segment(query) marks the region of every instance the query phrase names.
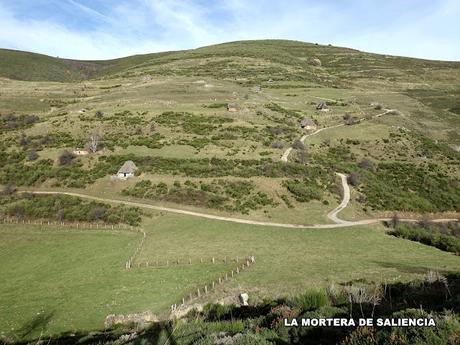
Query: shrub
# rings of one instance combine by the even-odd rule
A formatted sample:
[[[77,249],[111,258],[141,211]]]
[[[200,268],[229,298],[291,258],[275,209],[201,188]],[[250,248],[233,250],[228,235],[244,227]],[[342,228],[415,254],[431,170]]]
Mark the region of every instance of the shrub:
[[[304,143],[299,139],[297,139],[293,142],[292,147],[293,148],[297,150],[304,150],[306,148]]]
[[[460,239],[454,235],[441,233],[436,227],[435,225],[427,228],[412,224],[407,224],[403,223],[396,227],[390,234],[399,237],[418,242],[435,247],[444,251],[455,253],[458,255],[460,254]]]
[[[59,165],[68,165],[72,163],[72,162],[76,157],[73,153],[67,150],[64,150],[60,155],[58,159]]]
[[[279,149],[282,149],[284,147],[284,143],[281,141],[274,141],[273,143],[272,141],[271,148]]]
[[[134,225],[138,225],[141,221],[142,211],[138,208],[132,207],[128,207],[121,205],[114,207],[108,204],[91,201],[85,201],[76,197],[64,195],[48,195],[22,194],[18,195],[10,195],[7,199],[3,199],[0,205],[0,211],[11,216],[33,219],[45,219],[74,222],[79,221],[101,221],[112,224],[123,223]]]
[[[372,169],[374,164],[373,163],[372,161],[366,158],[365,158],[359,162],[358,165],[359,168],[367,170]]]
[[[359,185],[360,181],[360,175],[358,173],[354,172],[347,177],[347,179],[348,183],[355,187]]]
[[[307,202],[313,200],[313,199],[320,200],[322,196],[323,192],[316,183],[308,180],[301,181],[296,179],[294,180],[287,180],[283,181],[283,186],[287,188],[289,192],[293,195],[296,200],[300,202]]]
[[[29,161],[33,161],[37,160],[39,156],[37,152],[34,150],[32,150],[27,153],[27,160]]]
[[[329,299],[325,291],[321,290],[308,290],[303,294],[297,297],[294,301],[295,306],[299,308],[304,312],[318,309],[325,306],[329,305],[330,303]]]

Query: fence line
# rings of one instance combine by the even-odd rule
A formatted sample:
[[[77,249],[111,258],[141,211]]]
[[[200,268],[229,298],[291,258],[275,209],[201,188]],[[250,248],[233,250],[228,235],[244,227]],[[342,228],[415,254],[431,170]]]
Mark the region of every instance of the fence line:
[[[136,248],[134,253],[125,263],[125,269],[129,270],[130,269],[133,267],[135,259],[139,254],[142,249],[144,243],[146,238],[146,233],[142,229],[138,229],[137,231],[142,234],[142,238],[139,244]]]
[[[123,230],[135,230],[135,227],[129,225],[123,224],[92,223],[90,222],[68,222],[60,221],[38,220],[22,219],[14,217],[0,217],[0,224],[10,224],[33,225],[39,225],[74,228],[91,229],[100,229]]]
[[[236,269],[227,272],[221,276],[217,280],[213,280],[209,283],[191,292],[183,297],[179,303],[173,304],[171,306],[171,313],[175,313],[179,308],[185,308],[186,303],[189,303],[195,299],[208,294],[217,287],[221,285],[232,278],[241,273],[245,270],[250,268],[255,262],[255,256],[249,256],[243,259],[241,264],[237,263]]]
[[[182,266],[184,267],[192,265],[211,264],[231,264],[235,263],[237,264],[241,261],[245,261],[245,258],[241,258],[237,256],[232,258],[226,256],[224,257],[206,257],[194,258],[190,257],[186,258],[162,259],[148,260],[136,263],[135,267],[140,268],[156,268],[175,267]]]

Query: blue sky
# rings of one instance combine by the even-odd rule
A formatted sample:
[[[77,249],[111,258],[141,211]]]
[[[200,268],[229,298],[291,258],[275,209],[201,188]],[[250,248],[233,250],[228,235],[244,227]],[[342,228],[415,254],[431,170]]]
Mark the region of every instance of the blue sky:
[[[38,52],[54,56],[83,59],[105,59],[143,53],[194,48],[211,44],[237,40],[271,38],[289,39],[350,47],[371,52],[445,60],[460,60],[460,0],[287,0],[281,1],[265,0],[56,0],[0,0],[0,47]]]

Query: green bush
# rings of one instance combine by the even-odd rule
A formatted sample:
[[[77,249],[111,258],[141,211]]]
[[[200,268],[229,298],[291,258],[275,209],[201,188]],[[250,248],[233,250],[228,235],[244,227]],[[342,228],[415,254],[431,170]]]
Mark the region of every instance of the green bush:
[[[142,213],[139,208],[132,207],[128,207],[121,205],[114,207],[108,204],[91,201],[85,201],[76,197],[64,195],[47,195],[25,194],[14,194],[9,196],[5,195],[0,196],[0,213],[13,217],[18,217],[26,219],[43,219],[56,221],[83,222],[90,222],[101,221],[105,223],[114,224],[123,223],[131,225],[140,225]]]
[[[395,236],[415,241],[441,249],[441,250],[451,252],[460,255],[460,238],[450,234],[444,234],[439,231],[434,224],[427,228],[424,228],[418,225],[406,224],[399,224],[394,230],[389,233]]]
[[[303,294],[295,298],[294,305],[298,308],[303,312],[319,309],[319,308],[330,305],[330,302],[328,296],[325,291],[321,290],[308,290]]]
[[[302,202],[307,202],[315,199],[317,200],[321,200],[323,192],[319,186],[314,182],[306,179],[302,180],[293,179],[295,180],[287,180],[283,181],[283,186],[287,188],[287,189],[294,197],[297,201]]]

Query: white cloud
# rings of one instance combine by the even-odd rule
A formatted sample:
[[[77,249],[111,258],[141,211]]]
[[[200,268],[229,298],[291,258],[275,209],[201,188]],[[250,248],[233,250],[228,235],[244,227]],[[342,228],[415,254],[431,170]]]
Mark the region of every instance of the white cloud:
[[[81,18],[82,26],[76,29],[59,22],[33,20],[31,16],[19,19],[13,13],[2,6],[0,1],[0,46],[78,59],[99,59],[120,57],[134,54],[191,48],[211,44],[244,39],[281,38],[339,45],[374,52],[442,59],[460,59],[460,43],[456,35],[457,19],[460,14],[460,1],[449,0],[433,6],[434,11],[410,11],[408,5],[390,1],[388,6],[379,13],[372,13],[373,7],[367,2],[355,0],[348,6],[336,3],[295,0],[276,2],[265,0],[224,0],[210,2],[206,6],[204,2],[173,0],[142,0],[118,1],[108,12],[84,5],[78,0],[64,0],[78,11],[73,19]],[[85,25],[85,16],[92,19],[94,29],[89,30]]]

